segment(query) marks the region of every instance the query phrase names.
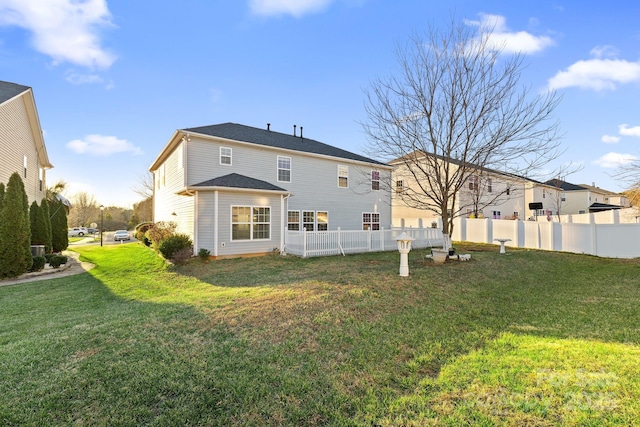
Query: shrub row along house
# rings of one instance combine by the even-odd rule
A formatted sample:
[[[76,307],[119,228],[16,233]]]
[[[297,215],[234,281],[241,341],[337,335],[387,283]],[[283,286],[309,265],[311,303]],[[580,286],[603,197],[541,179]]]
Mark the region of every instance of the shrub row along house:
[[[178,232],[192,236],[195,251],[206,249],[215,257],[265,253],[285,249],[285,231],[376,230],[383,228],[430,226],[421,220],[436,216],[424,205],[412,203],[413,196],[420,193],[415,175],[403,168],[401,158],[386,164],[303,136],[302,131],[289,134],[272,131],[269,124],[263,129],[232,123],[176,130],[149,169],[154,175],[154,221],[175,222]],[[465,186],[456,192],[453,216],[490,217],[496,219],[527,219],[540,215],[548,218],[574,206],[566,203],[568,190],[554,182],[541,182],[484,168],[479,168],[468,176]]]

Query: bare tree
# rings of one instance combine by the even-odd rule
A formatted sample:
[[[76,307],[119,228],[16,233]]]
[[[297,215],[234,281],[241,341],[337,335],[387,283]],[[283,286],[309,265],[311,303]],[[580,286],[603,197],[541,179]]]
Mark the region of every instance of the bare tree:
[[[139,176],[137,185],[132,188],[133,191],[145,199],[152,198],[154,193],[153,176],[151,172],[147,171],[147,172]]]
[[[99,208],[94,196],[86,192],[77,192],[72,199],[73,204],[69,214],[69,225],[88,226],[91,219],[96,217]]]
[[[635,161],[621,165],[613,176],[626,184],[627,189],[624,193],[632,206],[640,207],[640,160],[635,160]]]
[[[400,195],[403,202],[410,207],[434,212],[442,217],[445,247],[449,247],[454,218],[462,214],[456,197],[472,175],[481,175],[484,169],[498,170],[524,177],[529,176],[559,155],[558,124],[551,115],[560,101],[554,92],[532,95],[528,88],[520,86],[518,82],[522,68],[522,55],[505,56],[489,42],[490,29],[454,24],[454,20],[446,31],[432,27],[425,36],[414,35],[407,44],[397,49],[399,71],[397,75],[374,80],[366,94],[365,106],[369,119],[363,126],[368,138],[368,148],[371,154],[392,159],[406,188]]]

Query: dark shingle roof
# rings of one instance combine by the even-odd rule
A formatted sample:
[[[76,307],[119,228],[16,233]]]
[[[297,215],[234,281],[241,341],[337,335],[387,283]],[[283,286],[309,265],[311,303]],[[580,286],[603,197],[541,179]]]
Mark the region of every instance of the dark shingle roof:
[[[577,191],[586,190],[586,188],[582,187],[583,186],[573,184],[557,179],[553,179],[546,182],[545,183],[545,184],[559,188],[566,191]]]
[[[221,124],[183,129],[184,132],[189,132],[196,133],[266,146],[309,153],[341,158],[382,165],[386,164],[333,146],[308,138],[262,129],[252,127],[234,123],[224,123]]]
[[[3,103],[12,98],[30,89],[29,87],[9,82],[0,81],[0,103]]]
[[[596,212],[610,210],[617,210],[622,208],[621,206],[602,203],[595,202],[589,206],[589,211],[592,212]]]
[[[236,173],[232,173],[193,185],[195,187],[224,187],[249,189],[286,192],[287,190],[274,185],[268,182],[252,178],[242,175]]]

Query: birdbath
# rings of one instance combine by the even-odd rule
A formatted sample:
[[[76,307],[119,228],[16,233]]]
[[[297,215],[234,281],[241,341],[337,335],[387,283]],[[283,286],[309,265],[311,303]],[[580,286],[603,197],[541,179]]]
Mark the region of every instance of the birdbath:
[[[400,259],[399,276],[405,277],[409,276],[408,255],[411,249],[411,243],[415,239],[408,235],[405,231],[398,236],[396,238],[397,243],[400,254]]]

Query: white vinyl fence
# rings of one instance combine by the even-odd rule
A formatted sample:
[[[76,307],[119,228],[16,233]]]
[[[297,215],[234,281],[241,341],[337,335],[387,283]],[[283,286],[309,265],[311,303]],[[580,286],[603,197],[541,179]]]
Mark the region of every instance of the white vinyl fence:
[[[590,223],[568,223],[529,221],[461,218],[455,221],[452,240],[483,243],[497,244],[496,239],[510,239],[506,246],[525,248],[588,254],[603,257],[626,258],[633,258],[640,257],[640,224],[634,223],[602,224],[594,222],[593,217]]]
[[[285,252],[289,254],[304,257],[322,256],[379,251],[397,250],[397,244],[396,237],[405,232],[415,239],[412,243],[412,248],[422,248],[434,246],[443,246],[442,229],[428,228],[393,228],[386,230],[348,230],[320,231],[286,231],[285,238]]]

